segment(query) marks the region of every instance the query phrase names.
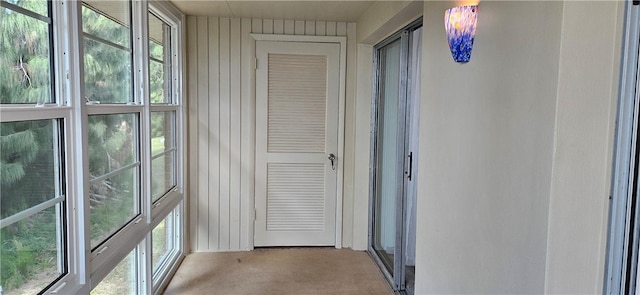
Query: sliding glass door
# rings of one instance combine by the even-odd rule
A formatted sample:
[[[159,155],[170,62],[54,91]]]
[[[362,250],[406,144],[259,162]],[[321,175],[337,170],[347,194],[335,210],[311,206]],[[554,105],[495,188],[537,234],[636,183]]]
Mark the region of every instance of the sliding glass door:
[[[397,196],[402,193],[402,173],[397,173],[403,169],[402,161],[404,152],[403,142],[399,139],[403,126],[398,118],[403,118],[404,112],[399,106],[400,102],[399,88],[400,84],[400,70],[401,40],[397,39],[379,50],[380,73],[380,99],[378,104],[379,110],[376,149],[378,156],[376,160],[376,187],[374,201],[374,231],[372,247],[389,272],[394,275],[394,259],[396,250],[396,229],[396,210]]]
[[[407,262],[413,260],[407,258],[407,250],[415,247],[407,247],[407,241],[416,234],[409,230],[408,226],[410,219],[407,214],[407,208],[415,208],[406,201],[416,199],[407,197],[409,192],[413,192],[411,179],[413,172],[413,159],[415,152],[412,137],[415,132],[412,107],[412,94],[417,94],[413,85],[416,80],[417,61],[412,51],[421,48],[415,44],[414,32],[420,27],[417,23],[395,34],[375,47],[374,76],[375,93],[373,101],[373,123],[374,131],[372,135],[372,166],[370,178],[371,186],[370,233],[369,250],[387,278],[395,290],[404,291],[406,287]]]

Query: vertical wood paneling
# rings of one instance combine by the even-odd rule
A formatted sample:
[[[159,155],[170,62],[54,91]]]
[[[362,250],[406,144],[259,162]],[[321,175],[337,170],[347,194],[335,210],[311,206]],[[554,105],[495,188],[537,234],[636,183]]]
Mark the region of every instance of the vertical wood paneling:
[[[347,34],[347,24],[344,22],[338,22],[336,25],[336,35],[339,36],[346,36]]]
[[[305,35],[305,21],[295,21],[294,28],[294,34],[297,35]]]
[[[336,36],[336,22],[327,22],[326,25],[326,36]]]
[[[262,32],[265,34],[273,34],[273,20],[271,19],[267,19],[263,20],[263,28]]]
[[[219,208],[220,196],[220,142],[218,137],[220,130],[220,106],[219,61],[219,20],[216,16],[209,18],[209,58],[208,62],[209,66],[209,108],[208,112],[209,120],[209,145],[208,149],[209,153],[209,196],[202,196],[209,199],[209,214],[208,233],[209,249],[218,249],[219,245],[219,232],[218,228],[220,207]]]
[[[284,34],[289,35],[293,35],[295,32],[295,22],[292,20],[285,20],[284,23]]]
[[[187,19],[187,61],[188,71],[187,73],[188,97],[187,101],[189,114],[188,119],[188,126],[189,162],[188,169],[189,173],[188,177],[189,189],[189,235],[190,247],[192,251],[200,250],[197,243],[198,237],[198,229],[202,226],[197,221],[197,211],[199,206],[198,181],[197,165],[198,161],[198,121],[197,112],[198,108],[197,101],[197,87],[198,83],[197,68],[198,61],[197,56],[198,43],[197,32],[197,18],[190,15]]]
[[[316,22],[314,21],[306,21],[305,28],[305,35],[315,35],[316,33]]]
[[[240,220],[241,216],[240,207],[240,179],[241,175],[240,170],[241,127],[240,100],[241,78],[240,73],[241,63],[240,59],[241,21],[238,17],[231,20],[230,35],[230,76],[231,80],[230,97],[231,116],[230,133],[230,153],[231,157],[230,174],[230,223],[229,227],[230,239],[229,249],[240,249]]]
[[[230,169],[230,90],[230,32],[230,18],[220,18],[220,116],[220,210],[219,241],[219,250],[229,250],[229,245],[230,231],[229,227],[230,221],[230,177],[229,173]]]
[[[252,19],[252,33],[262,33],[263,27],[263,21],[260,19]]]
[[[241,212],[246,213],[250,215],[253,211],[254,195],[254,175],[255,135],[254,131],[255,127],[255,107],[253,101],[254,85],[251,81],[255,81],[255,72],[252,66],[252,60],[255,55],[254,40],[249,34],[252,28],[251,19],[242,19],[241,30],[242,37],[241,44],[241,78],[241,135],[241,168]],[[251,249],[253,246],[253,219],[242,218],[240,221],[241,226],[240,249]]]
[[[317,21],[315,27],[316,31],[316,35],[321,36],[325,36],[326,34],[326,23],[321,21]]]
[[[208,160],[208,147],[209,143],[208,136],[209,121],[208,110],[208,64],[204,63],[198,63],[197,67],[198,83],[198,114],[198,170],[197,168],[199,186],[198,193],[199,198],[198,217],[198,224],[208,224],[209,212],[209,203],[207,197],[209,193],[208,180],[209,173]],[[197,56],[198,60],[208,60],[208,21],[206,17],[198,17],[197,20],[198,32],[197,30],[198,41]],[[208,227],[202,227],[198,228],[198,236],[197,247],[203,249],[208,249]]]
[[[188,16],[187,21],[187,44],[189,133],[189,202],[190,240],[192,251],[217,251],[249,249],[253,247],[253,221],[252,217],[254,204],[255,118],[255,72],[252,59],[255,55],[255,42],[249,33],[348,36],[347,73],[355,71],[355,60],[350,62],[356,52],[350,50],[355,41],[355,24],[328,22],[258,19],[240,19]],[[353,122],[354,107],[351,103],[354,89],[347,85],[345,159],[353,158],[352,143],[353,131],[348,128]],[[352,187],[345,187],[344,213],[345,219],[344,231],[345,243],[350,243],[353,203],[349,197],[352,193]],[[345,178],[352,174],[350,163],[345,163]]]
[[[284,20],[274,20],[273,25],[273,33],[276,34],[284,34]]]

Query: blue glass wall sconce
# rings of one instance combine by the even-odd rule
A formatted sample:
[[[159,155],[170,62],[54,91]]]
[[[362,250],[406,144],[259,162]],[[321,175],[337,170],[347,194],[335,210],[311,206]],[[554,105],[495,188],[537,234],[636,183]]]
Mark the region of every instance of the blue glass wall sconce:
[[[478,5],[472,6],[464,6],[454,7],[446,10],[444,18],[445,28],[449,45],[453,58],[457,62],[464,63],[469,62],[470,59],[476,31]]]

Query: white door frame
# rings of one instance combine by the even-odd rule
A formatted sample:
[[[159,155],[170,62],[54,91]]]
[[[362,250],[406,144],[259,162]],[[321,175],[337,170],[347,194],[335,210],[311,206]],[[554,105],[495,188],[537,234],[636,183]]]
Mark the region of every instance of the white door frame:
[[[339,80],[339,90],[338,107],[339,111],[338,118],[338,137],[337,160],[337,174],[336,199],[335,248],[342,248],[343,193],[344,165],[344,141],[345,119],[345,104],[346,82],[346,37],[340,36],[317,36],[295,35],[257,34],[250,34],[254,41],[302,42],[311,43],[336,43],[340,45]],[[246,212],[246,221],[251,227],[250,233],[251,249],[253,249],[253,245],[255,210],[255,184],[252,201],[254,212]],[[252,102],[255,108],[256,95],[254,91]],[[252,82],[253,86],[256,91],[255,83],[256,85],[255,75],[253,75],[254,79]],[[254,49],[253,51],[255,55],[255,42],[253,43]],[[254,172],[254,182],[255,180],[255,170]]]

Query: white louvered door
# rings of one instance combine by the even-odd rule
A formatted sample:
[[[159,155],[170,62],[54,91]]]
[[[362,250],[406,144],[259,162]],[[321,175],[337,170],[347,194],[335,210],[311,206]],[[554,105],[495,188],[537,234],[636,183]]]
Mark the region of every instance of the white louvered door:
[[[332,43],[316,43],[257,41],[256,46],[257,65],[256,76],[256,167],[255,200],[256,216],[254,238],[254,246],[335,246],[337,159],[334,166],[328,158],[329,154],[337,155],[338,116],[340,45]]]

